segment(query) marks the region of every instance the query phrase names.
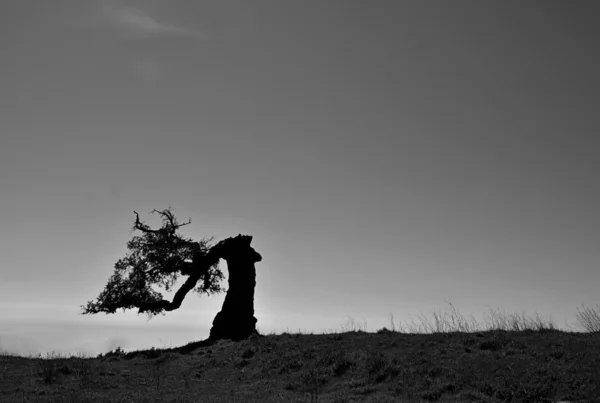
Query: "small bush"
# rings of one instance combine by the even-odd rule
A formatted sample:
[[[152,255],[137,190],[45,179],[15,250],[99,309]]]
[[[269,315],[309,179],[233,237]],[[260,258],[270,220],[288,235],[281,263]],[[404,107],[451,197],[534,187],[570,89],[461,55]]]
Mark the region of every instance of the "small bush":
[[[252,348],[248,348],[242,353],[241,357],[244,359],[247,359],[252,358],[255,354],[254,350]]]
[[[147,350],[141,353],[148,359],[154,359],[160,357],[162,354],[161,350],[160,350],[153,347],[149,350]]]
[[[97,356],[98,359],[102,359],[103,360],[114,357],[119,358],[126,357],[133,353],[128,353],[126,354],[124,350],[119,346],[115,349],[107,352],[103,354],[102,353]]]
[[[493,340],[488,340],[484,341],[479,344],[479,349],[482,350],[496,351],[498,350],[502,347],[501,343],[497,340],[495,339],[491,339]]]
[[[377,333],[378,334],[386,334],[393,333],[385,327],[382,327],[384,328],[378,330]]]
[[[496,331],[491,339],[486,340],[479,342],[479,349],[482,350],[497,351],[511,344],[512,344],[512,340],[502,331]]]
[[[368,356],[366,362],[365,366],[365,370],[370,379],[377,383],[383,382],[385,379],[392,378],[398,375],[399,369],[394,361],[390,361],[386,356],[380,353],[376,353]]]
[[[286,361],[280,366],[277,372],[280,374],[284,374],[296,372],[303,368],[303,363],[300,361],[296,359],[291,359],[293,360]]]
[[[354,364],[353,362],[344,356],[334,363],[333,369],[333,373],[337,376],[340,376],[347,372]]]
[[[59,370],[63,367],[59,368],[60,361],[59,363],[60,356],[53,352],[44,357],[40,354],[38,364],[39,369],[39,373],[44,383],[49,384],[55,383],[58,379]]]
[[[246,359],[243,359],[239,361],[238,360],[237,365],[238,367],[242,368],[250,364],[250,361]]]

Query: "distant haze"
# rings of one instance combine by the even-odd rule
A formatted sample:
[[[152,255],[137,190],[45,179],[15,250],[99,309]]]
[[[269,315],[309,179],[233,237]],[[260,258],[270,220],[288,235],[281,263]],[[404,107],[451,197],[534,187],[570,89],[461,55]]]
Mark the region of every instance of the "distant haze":
[[[135,210],[153,227],[160,223],[146,212],[171,206],[181,220],[193,219],[183,233],[194,238],[215,236],[218,240],[241,233],[254,235],[253,246],[265,258],[257,265],[256,314],[261,332],[339,330],[349,317],[368,324],[368,331],[387,326],[390,312],[399,320],[444,307],[448,299],[465,314],[479,315],[492,309],[552,315],[559,327],[573,323],[577,306],[600,304],[600,180],[600,107],[599,2],[424,1],[60,0],[2,0],[0,10],[0,348],[19,352],[79,349],[98,353],[119,344],[128,349],[181,344],[205,338],[225,296],[206,298],[188,295],[181,309],[148,321],[134,312],[81,317],[79,306],[99,295],[131,236]]]

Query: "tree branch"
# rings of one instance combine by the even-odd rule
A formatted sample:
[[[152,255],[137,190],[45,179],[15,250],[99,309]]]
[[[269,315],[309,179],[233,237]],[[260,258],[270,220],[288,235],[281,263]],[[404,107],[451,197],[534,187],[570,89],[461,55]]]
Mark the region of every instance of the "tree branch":
[[[212,248],[206,255],[197,257],[198,261],[195,260],[193,263],[188,263],[185,274],[189,274],[188,278],[175,294],[172,301],[164,300],[155,301],[144,303],[146,302],[139,303],[139,313],[148,312],[159,312],[163,310],[167,311],[171,311],[179,308],[181,305],[188,292],[194,288],[201,277],[206,276],[211,267],[217,264],[221,258],[220,252],[220,248]]]
[[[183,223],[178,223],[175,216],[174,216],[173,212],[168,209],[163,210],[161,211],[154,209],[150,212],[153,213],[157,213],[162,216],[164,221],[164,217],[166,217],[169,222],[170,226],[174,228],[178,228],[187,225],[191,223],[191,217],[187,222]]]
[[[138,230],[142,232],[141,236],[135,236],[126,244],[130,252],[126,256],[115,263],[115,271],[96,301],[90,301],[83,309],[83,314],[92,314],[102,312],[113,313],[120,308],[127,309],[138,308],[140,313],[145,312],[151,315],[179,308],[187,293],[192,290],[210,295],[222,291],[220,283],[224,276],[217,266],[224,252],[222,247],[224,241],[219,242],[216,248],[209,246],[214,238],[197,242],[176,233],[180,227],[191,223],[191,219],[184,223],[179,223],[170,209],[160,210],[153,209],[150,213],[157,213],[161,216],[162,226],[158,229],[153,229],[141,220],[138,213],[134,210],[135,218],[133,230]],[[172,301],[164,300],[160,292],[154,290],[152,286],[164,287],[168,293],[180,274],[188,277],[175,294]],[[195,286],[202,277],[204,281],[203,285]]]
[[[160,230],[152,230],[149,226],[145,224],[140,220],[139,215],[135,210],[134,213],[136,216],[135,224],[134,225],[134,229],[136,229],[145,233],[149,233],[158,234],[160,233]]]

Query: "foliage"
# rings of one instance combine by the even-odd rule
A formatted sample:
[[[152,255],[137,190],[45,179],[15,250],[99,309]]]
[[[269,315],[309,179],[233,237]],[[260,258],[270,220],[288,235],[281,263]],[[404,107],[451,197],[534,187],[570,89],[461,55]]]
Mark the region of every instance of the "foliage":
[[[179,222],[169,207],[163,210],[153,210],[151,213],[160,215],[162,226],[158,229],[153,229],[148,225],[141,221],[137,212],[133,230],[142,233],[133,237],[127,244],[128,253],[114,264],[114,270],[105,287],[95,301],[89,301],[82,309],[84,314],[94,314],[102,312],[109,314],[115,313],[119,308],[124,310],[138,308],[138,313],[147,313],[149,317],[160,313],[178,308],[186,293],[192,289],[199,294],[211,294],[224,291],[220,283],[224,276],[218,266],[219,258],[208,261],[206,258],[211,249],[212,238],[195,241],[178,233],[180,228],[191,223],[191,219],[184,223]],[[177,293],[173,302],[163,301],[163,295],[153,287],[160,287],[169,293],[182,274],[190,277]],[[199,279],[203,281],[197,286]]]

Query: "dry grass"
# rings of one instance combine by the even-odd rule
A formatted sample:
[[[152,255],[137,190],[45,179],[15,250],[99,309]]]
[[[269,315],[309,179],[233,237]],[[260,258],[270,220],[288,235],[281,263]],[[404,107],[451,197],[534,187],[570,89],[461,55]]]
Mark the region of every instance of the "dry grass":
[[[600,393],[600,333],[589,325],[599,317],[589,313],[580,317],[589,333],[556,331],[551,321],[536,316],[508,315],[493,310],[483,323],[464,317],[451,304],[449,309],[407,324],[396,324],[390,315],[390,326],[373,333],[366,333],[366,324],[349,320],[341,333],[315,335],[302,333],[259,336],[240,342],[220,341],[216,343],[198,342],[175,348],[126,352],[120,349],[94,357],[65,357],[54,354],[36,357],[0,356],[0,402],[346,402],[517,402],[596,401]]]
[[[583,306],[577,309],[577,313],[576,317],[578,326],[581,329],[586,332],[600,332],[600,305],[596,305],[596,309]]]

